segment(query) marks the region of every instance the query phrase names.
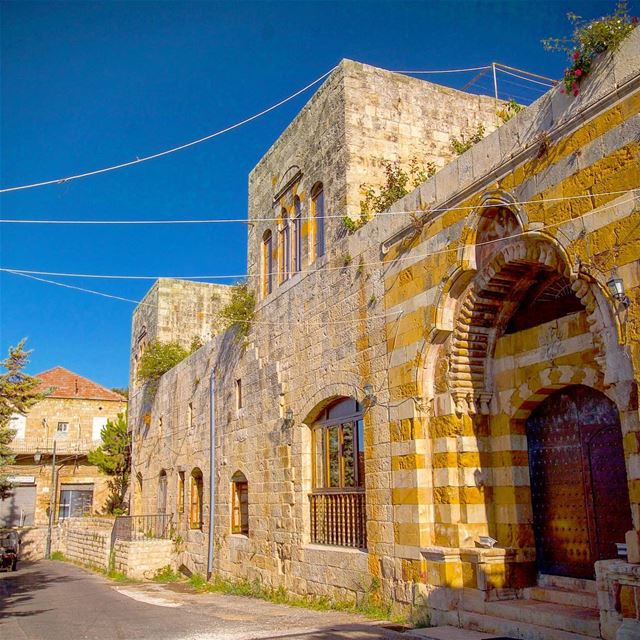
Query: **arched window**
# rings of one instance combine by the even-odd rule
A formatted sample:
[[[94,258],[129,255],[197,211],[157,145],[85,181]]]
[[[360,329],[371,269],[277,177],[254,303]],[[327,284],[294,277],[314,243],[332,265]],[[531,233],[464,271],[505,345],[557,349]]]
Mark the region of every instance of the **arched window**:
[[[266,230],[263,235],[262,244],[262,289],[263,297],[265,297],[271,293],[273,288],[273,240],[271,230]]]
[[[167,474],[164,469],[160,471],[158,482],[157,507],[158,513],[162,514],[166,513],[167,497]]]
[[[248,492],[248,483],[246,478],[242,472],[238,471],[232,476],[232,514],[231,529],[233,534],[238,534],[249,535]]]
[[[191,474],[190,483],[190,501],[189,524],[191,529],[202,529],[203,509],[203,478],[202,473],[199,468],[194,468]]]
[[[279,251],[280,255],[280,282],[284,282],[289,278],[290,272],[291,257],[290,242],[290,231],[289,218],[286,210],[282,209],[282,221],[280,231]]]
[[[294,198],[294,216],[292,221],[293,225],[292,267],[292,272],[297,273],[301,271],[302,265],[302,214],[300,198],[296,195]]]
[[[180,471],[178,472],[176,504],[178,514],[183,514],[185,501],[184,497],[185,487],[185,471]]]
[[[317,183],[313,188],[311,192],[312,212],[315,224],[315,258],[323,256],[325,252],[325,207],[323,186],[322,183]]]
[[[311,536],[314,543],[366,548],[364,445],[364,427],[362,409],[354,398],[344,398],[335,402],[322,412],[312,428],[313,470],[313,489],[311,497]]]

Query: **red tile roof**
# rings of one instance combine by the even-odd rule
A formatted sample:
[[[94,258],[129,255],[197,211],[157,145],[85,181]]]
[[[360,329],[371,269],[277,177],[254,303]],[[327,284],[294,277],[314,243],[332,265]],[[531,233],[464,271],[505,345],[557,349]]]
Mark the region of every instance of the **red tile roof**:
[[[68,398],[89,399],[113,401],[127,401],[124,397],[88,379],[59,366],[36,375],[42,382],[42,388],[53,388],[52,393],[47,397],[60,398]]]

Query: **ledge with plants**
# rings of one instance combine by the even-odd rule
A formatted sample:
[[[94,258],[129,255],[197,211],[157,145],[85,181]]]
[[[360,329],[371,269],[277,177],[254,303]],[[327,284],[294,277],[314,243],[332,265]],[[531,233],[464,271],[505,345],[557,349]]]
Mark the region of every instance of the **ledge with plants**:
[[[545,50],[565,52],[569,55],[570,65],[564,70],[563,85],[560,92],[579,96],[581,84],[591,71],[592,65],[597,56],[606,51],[615,52],[638,24],[638,18],[629,15],[627,1],[617,3],[615,10],[612,14],[593,20],[588,21],[573,13],[568,13],[567,17],[572,25],[574,31],[570,37],[560,38],[549,38],[542,41]]]

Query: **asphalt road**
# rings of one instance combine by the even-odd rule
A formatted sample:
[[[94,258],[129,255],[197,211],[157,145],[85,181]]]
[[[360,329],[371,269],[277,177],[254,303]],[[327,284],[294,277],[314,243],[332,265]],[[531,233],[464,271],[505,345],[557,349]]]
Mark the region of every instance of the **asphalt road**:
[[[17,572],[0,572],[0,640],[94,640],[243,640],[281,638],[292,640],[318,640],[351,639],[357,640],[402,639],[402,635],[382,628],[355,615],[335,612],[317,612],[246,598],[216,594],[199,594],[181,591],[169,585],[114,583],[101,576],[67,563],[51,561],[42,561],[30,564],[23,563]]]

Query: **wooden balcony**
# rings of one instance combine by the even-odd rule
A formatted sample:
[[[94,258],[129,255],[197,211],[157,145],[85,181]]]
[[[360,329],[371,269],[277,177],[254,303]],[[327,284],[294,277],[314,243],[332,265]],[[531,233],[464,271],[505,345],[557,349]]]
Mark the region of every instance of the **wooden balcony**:
[[[317,544],[341,546],[363,549],[367,548],[366,533],[366,518],[365,495],[363,490],[342,491],[338,492],[330,491],[317,491],[310,495],[311,521],[311,542]]]

